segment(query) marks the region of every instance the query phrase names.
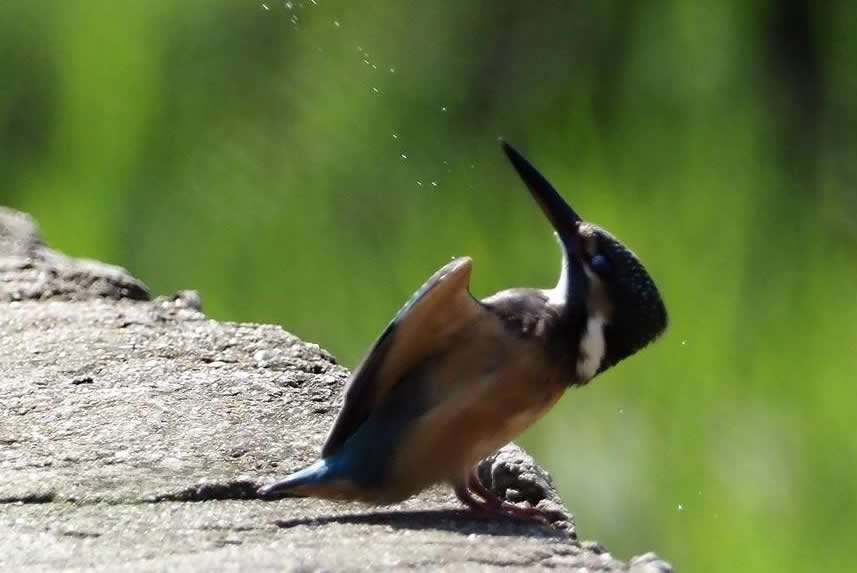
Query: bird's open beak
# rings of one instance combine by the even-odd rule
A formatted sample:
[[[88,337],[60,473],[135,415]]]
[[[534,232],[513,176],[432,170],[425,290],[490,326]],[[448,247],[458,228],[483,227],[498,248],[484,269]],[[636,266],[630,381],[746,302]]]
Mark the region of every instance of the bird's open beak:
[[[577,259],[579,247],[578,226],[582,221],[581,217],[574,211],[547,180],[529,161],[507,142],[502,141],[503,150],[538,204],[553,226],[565,248],[570,259]]]

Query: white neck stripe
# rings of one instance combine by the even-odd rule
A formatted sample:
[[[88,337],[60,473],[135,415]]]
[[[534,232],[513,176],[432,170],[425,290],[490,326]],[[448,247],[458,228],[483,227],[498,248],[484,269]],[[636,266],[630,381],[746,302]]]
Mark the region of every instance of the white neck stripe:
[[[606,353],[606,346],[603,328],[605,322],[602,316],[598,313],[588,318],[584,333],[580,341],[579,354],[577,365],[577,374],[582,381],[587,381],[593,377],[597,372]]]

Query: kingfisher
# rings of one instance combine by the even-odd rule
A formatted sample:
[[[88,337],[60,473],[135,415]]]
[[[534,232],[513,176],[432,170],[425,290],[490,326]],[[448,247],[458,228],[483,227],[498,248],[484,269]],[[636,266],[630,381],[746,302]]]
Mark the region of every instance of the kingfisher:
[[[515,438],[552,408],[568,388],[582,385],[654,341],[667,327],[667,312],[657,287],[638,257],[605,229],[582,219],[533,165],[512,146],[501,140],[503,151],[552,226],[563,252],[559,280],[552,289],[512,288],[477,301],[468,290],[473,261],[468,257],[456,258],[432,275],[400,309],[353,373],[346,386],[343,404],[315,463],[259,490],[260,498],[295,496],[383,504],[399,502],[435,484],[450,484],[461,503],[476,511],[513,516],[539,516],[538,508],[519,506],[496,497],[480,480],[476,471],[478,462]]]

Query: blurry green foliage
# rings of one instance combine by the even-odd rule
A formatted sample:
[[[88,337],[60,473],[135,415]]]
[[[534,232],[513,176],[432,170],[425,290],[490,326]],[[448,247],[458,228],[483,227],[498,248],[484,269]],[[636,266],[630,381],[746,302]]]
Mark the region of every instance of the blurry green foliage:
[[[670,331],[662,341],[567,398],[523,439],[554,476],[585,537],[602,539],[619,556],[654,548],[685,571],[851,571],[857,527],[857,390],[857,73],[857,10],[852,2],[543,2],[298,1],[261,3],[218,0],[119,2],[73,0],[64,2],[4,2],[0,10],[0,201],[36,215],[50,244],[69,253],[122,263],[159,293],[197,287],[209,315],[228,320],[275,322],[331,350],[352,366],[411,291],[452,256],[470,254],[475,260],[473,293],[481,296],[512,285],[551,286],[560,258],[547,226],[499,152],[495,139],[501,134],[521,147],[585,216],[607,227],[636,249],[660,284],[672,315]]]

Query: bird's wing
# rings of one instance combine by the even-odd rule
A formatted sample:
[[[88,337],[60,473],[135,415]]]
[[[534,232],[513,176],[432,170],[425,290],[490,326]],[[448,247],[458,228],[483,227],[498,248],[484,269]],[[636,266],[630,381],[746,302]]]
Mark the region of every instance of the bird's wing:
[[[450,262],[439,270],[413,295],[396,315],[375,343],[368,354],[353,373],[346,387],[345,400],[322,449],[322,456],[332,455],[342,446],[408,371],[448,342],[450,336],[487,311],[469,292],[469,281],[473,263],[468,256]]]

